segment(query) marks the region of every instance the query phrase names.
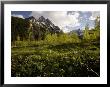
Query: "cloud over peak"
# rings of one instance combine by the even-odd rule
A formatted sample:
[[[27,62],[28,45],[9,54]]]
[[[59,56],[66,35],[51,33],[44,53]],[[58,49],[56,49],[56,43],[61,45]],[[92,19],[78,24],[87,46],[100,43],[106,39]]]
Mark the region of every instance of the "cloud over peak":
[[[80,29],[78,28],[82,29],[86,26],[85,25],[89,24],[89,27],[94,27],[95,21],[95,20],[97,17],[98,15],[100,21],[100,12],[98,11],[35,11],[25,12],[27,11],[19,12],[20,11],[16,12],[17,11],[13,12],[12,16],[16,17],[23,18],[23,19],[27,17],[34,16],[37,20],[40,16],[44,16],[44,17],[49,19],[51,22],[57,26],[61,27],[59,28],[61,29],[65,32],[70,32],[71,30]]]
[[[37,20],[40,16],[44,16],[45,18],[49,18],[55,25],[60,27],[61,29],[68,25],[76,26],[79,25],[79,19],[78,21],[79,13],[78,12],[74,12],[74,14],[67,14],[67,11],[32,11],[32,14],[29,16],[34,16]],[[63,29],[66,33],[67,31],[66,30],[68,29]]]

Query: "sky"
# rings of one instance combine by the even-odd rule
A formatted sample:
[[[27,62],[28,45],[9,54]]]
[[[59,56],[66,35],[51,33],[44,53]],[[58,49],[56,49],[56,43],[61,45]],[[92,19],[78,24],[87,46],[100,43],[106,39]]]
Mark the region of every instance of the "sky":
[[[53,23],[57,26],[59,26],[61,30],[62,30],[66,33],[67,32],[69,32],[73,30],[80,29],[84,29],[86,25],[89,25],[90,28],[93,28],[95,23],[95,19],[98,15],[100,18],[100,12],[98,11],[12,11],[11,14],[12,16],[19,17],[24,19],[25,18],[29,18],[27,17],[34,16],[37,20],[40,16],[44,16],[44,17],[49,19]]]

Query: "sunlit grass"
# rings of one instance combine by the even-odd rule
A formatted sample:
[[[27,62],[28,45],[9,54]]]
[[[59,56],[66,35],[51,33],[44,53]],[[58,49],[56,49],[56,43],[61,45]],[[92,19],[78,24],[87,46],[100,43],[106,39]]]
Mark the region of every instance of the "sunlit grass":
[[[12,66],[11,73],[12,71],[12,76],[21,76],[30,77],[43,76],[41,77],[48,76],[48,77],[55,76],[74,76],[72,77],[81,76],[98,76],[100,75],[99,71],[100,73],[100,50],[98,46],[91,44],[93,43],[87,43],[90,45],[86,45],[82,43],[76,43],[52,44],[48,44],[41,41],[41,44],[40,41],[38,42],[33,41],[31,45],[24,45],[24,44],[20,46],[17,43],[17,45],[15,48],[13,45],[12,50]],[[27,43],[25,42],[19,42],[22,44],[23,43]]]

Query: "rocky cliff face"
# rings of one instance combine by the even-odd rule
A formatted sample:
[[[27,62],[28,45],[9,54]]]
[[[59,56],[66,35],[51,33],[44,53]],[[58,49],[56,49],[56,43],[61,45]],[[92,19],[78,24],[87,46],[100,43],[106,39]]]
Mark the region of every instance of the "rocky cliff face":
[[[12,16],[11,24],[12,28],[12,31],[11,31],[13,35],[13,38],[14,36],[16,41],[18,36],[21,38],[22,38],[22,40],[25,38],[27,38],[31,40],[34,40],[45,39],[45,37],[48,33],[52,34],[56,34],[54,33],[59,34],[61,32],[62,32],[59,27],[54,25],[47,17],[47,19],[42,16],[37,19],[36,19],[32,16],[28,18],[23,19],[15,17]],[[13,34],[16,33],[17,32],[17,34]],[[23,35],[26,34],[25,36]]]
[[[48,18],[46,19],[42,16],[37,19],[37,20],[32,16],[30,17],[25,19],[25,20],[29,20],[32,25],[42,27],[40,28],[45,28],[46,30],[47,31],[51,33],[57,33],[61,32],[60,28],[59,27],[54,25]]]

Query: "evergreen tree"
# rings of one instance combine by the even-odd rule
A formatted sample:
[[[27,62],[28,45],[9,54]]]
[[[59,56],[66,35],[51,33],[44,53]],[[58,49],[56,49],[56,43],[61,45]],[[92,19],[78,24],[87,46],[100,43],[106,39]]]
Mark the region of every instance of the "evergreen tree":
[[[87,41],[90,39],[89,32],[89,27],[88,23],[85,27],[83,38],[86,42]]]

